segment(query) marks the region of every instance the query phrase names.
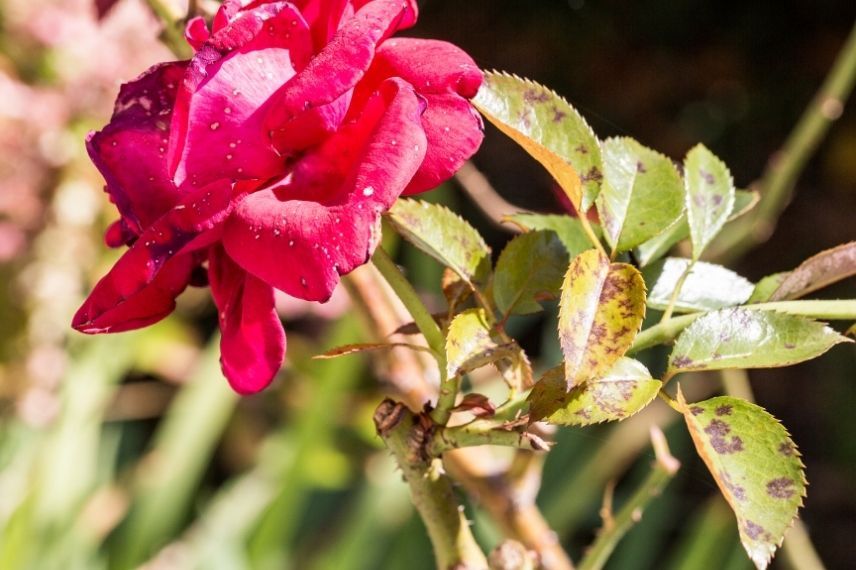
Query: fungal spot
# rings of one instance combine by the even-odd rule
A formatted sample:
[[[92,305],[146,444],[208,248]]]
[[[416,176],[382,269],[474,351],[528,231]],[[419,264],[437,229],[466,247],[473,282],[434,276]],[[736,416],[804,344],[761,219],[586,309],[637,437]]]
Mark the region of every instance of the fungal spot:
[[[709,185],[713,185],[715,182],[715,177],[710,173],[700,168],[699,173],[703,180]]]
[[[716,408],[715,413],[718,416],[724,416],[731,415],[733,406],[728,404],[724,404]]]
[[[744,525],[743,529],[747,536],[753,540],[756,540],[763,535],[765,531],[763,527],[752,521],[747,520]]]
[[[558,123],[565,119],[567,117],[567,113],[561,110],[556,107],[553,107],[553,114],[554,112],[553,119],[552,119],[554,123]]]
[[[789,441],[785,441],[780,444],[778,448],[778,452],[783,455],[787,457],[793,456],[795,452],[795,448],[793,444]]]
[[[717,194],[712,197],[712,202],[713,200],[714,205],[718,206],[722,204],[723,198],[722,196]]]
[[[791,343],[785,343],[784,346],[785,349],[793,349],[797,346]]]
[[[675,368],[685,368],[691,366],[694,362],[692,359],[686,356],[680,356],[675,358],[672,363]]]
[[[580,144],[574,150],[579,153],[582,154],[588,154],[588,150],[584,145]]]
[[[789,499],[795,494],[794,483],[792,479],[785,477],[770,480],[766,485],[767,492],[771,497],[781,499]]]
[[[713,419],[708,426],[704,428],[704,432],[710,436],[710,444],[717,453],[722,454],[730,454],[742,451],[744,450],[742,439],[738,436],[731,436],[729,440],[728,436],[731,431],[730,425],[721,420]]]
[[[645,166],[641,161],[637,161],[636,165],[636,169],[638,173],[645,173],[647,172],[647,168]]]

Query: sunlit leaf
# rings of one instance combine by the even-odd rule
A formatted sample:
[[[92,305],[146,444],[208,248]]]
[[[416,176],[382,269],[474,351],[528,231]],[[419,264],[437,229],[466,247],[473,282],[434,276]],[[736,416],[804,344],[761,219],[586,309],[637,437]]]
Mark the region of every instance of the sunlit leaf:
[[[704,461],[736,516],[741,542],[757,568],[765,569],[795,517],[805,495],[806,482],[798,451],[784,427],[771,415],[762,408],[739,398],[724,396],[688,405],[679,391],[678,402],[698,453]]]
[[[856,275],[856,240],[824,251],[813,256],[805,261],[785,277],[770,298],[771,301],[790,299],[796,299],[833,283],[851,276]]]
[[[645,286],[641,275],[633,266],[622,263],[611,263],[605,255],[597,250],[588,250],[575,258],[570,264],[562,286],[559,315],[559,338],[565,362],[565,379],[569,388],[584,381],[604,374],[628,349],[640,328],[645,312]]]
[[[662,385],[660,381],[652,378],[645,366],[634,359],[622,357],[601,377],[590,379],[568,391],[561,366],[551,369],[536,383],[528,397],[531,421],[544,420],[552,424],[581,426],[610,421],[618,421],[633,415],[648,405],[656,396]]]
[[[564,274],[569,262],[569,257],[565,248],[554,232],[545,231],[534,231],[517,236],[509,242],[498,259],[493,280],[493,294],[497,309],[504,315],[533,313],[541,310],[540,301],[558,298]]]
[[[469,309],[455,316],[449,327],[446,340],[447,372],[450,377],[465,373],[496,361],[513,353],[517,343],[499,343],[494,339],[485,311],[481,309]]]
[[[554,92],[534,82],[503,73],[487,72],[482,86],[472,103],[492,123],[521,146],[534,158],[540,162],[557,181],[578,211],[585,212],[591,207],[599,191],[602,178],[601,155],[599,144],[591,128],[570,104]]]
[[[698,259],[705,248],[718,233],[726,222],[734,206],[735,190],[731,175],[726,165],[703,145],[698,145],[687,153],[684,164],[684,176],[686,191],[687,220],[689,227],[694,259]]]
[[[388,218],[399,233],[406,239],[418,248],[454,271],[469,284],[479,283],[485,278],[490,269],[490,250],[479,233],[467,222],[443,206],[416,200],[399,199],[389,211]]]
[[[627,251],[656,236],[671,226],[682,214],[684,207],[684,191],[681,177],[672,161],[663,155],[645,147],[631,138],[610,138],[602,144],[604,179],[597,201],[598,210],[605,234],[614,251]]]
[[[518,213],[506,216],[506,220],[527,231],[538,230],[549,230],[555,232],[559,239],[563,243],[571,258],[592,247],[592,244],[579,220],[569,215],[545,214]],[[590,224],[595,236],[600,238],[601,234],[600,225]]]
[[[720,310],[704,315],[697,319],[684,330],[678,338],[669,358],[668,375],[693,370],[708,370],[732,368],[757,368],[786,366],[814,358],[822,354],[835,345],[849,340],[824,324],[801,316],[742,308]]]
[[[682,285],[673,308],[676,312],[696,311],[709,311],[742,304],[748,300],[754,288],[751,282],[731,271],[718,265],[702,262],[696,262]],[[649,307],[664,310],[668,305],[679,280],[691,262],[687,259],[670,257],[646,268],[643,272],[648,289],[647,303]]]

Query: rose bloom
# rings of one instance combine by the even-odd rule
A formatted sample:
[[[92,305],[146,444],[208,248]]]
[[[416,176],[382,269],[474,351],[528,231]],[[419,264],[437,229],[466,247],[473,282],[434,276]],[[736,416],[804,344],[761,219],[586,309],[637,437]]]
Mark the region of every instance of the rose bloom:
[[[191,60],[159,64],[121,88],[110,124],[87,138],[88,154],[106,179],[106,190],[122,217],[107,230],[107,244],[130,247],[97,285],[74,317],[73,328],[86,333],[118,332],[147,326],[172,313],[176,297],[192,282],[209,282],[220,317],[222,370],[235,390],[246,395],[265,388],[277,372],[285,355],[285,335],[274,305],[274,288],[300,299],[325,302],[342,276],[367,262],[378,242],[380,217],[399,196],[427,191],[450,177],[482,142],[482,122],[468,101],[479,89],[483,76],[468,54],[445,42],[391,37],[395,32],[413,25],[418,14],[415,0],[226,1],[213,19],[210,31],[200,18],[189,22],[186,36],[196,53]]]

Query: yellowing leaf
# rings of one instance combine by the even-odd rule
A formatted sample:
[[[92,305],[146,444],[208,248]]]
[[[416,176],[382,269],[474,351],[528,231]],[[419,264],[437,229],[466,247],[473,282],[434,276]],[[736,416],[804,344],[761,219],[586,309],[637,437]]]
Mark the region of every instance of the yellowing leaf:
[[[679,390],[678,405],[683,414],[697,451],[707,466],[736,516],[741,543],[758,569],[765,569],[795,517],[805,495],[806,482],[798,452],[784,427],[772,416],[761,407],[741,399],[727,396],[714,398],[688,405]]]
[[[417,200],[398,199],[386,216],[401,235],[415,246],[458,274],[462,279],[472,286],[485,280],[490,268],[490,250],[479,233],[467,222],[443,206]]]
[[[603,375],[626,352],[638,332],[645,314],[645,286],[641,275],[633,266],[622,263],[611,263],[604,254],[596,250],[588,250],[575,258],[569,266],[562,288],[559,315],[559,338],[565,361],[565,380],[569,388],[588,380]]]
[[[726,222],[734,206],[735,190],[731,175],[726,165],[703,145],[697,145],[687,154],[684,164],[684,175],[686,194],[687,217],[693,249],[693,259],[698,259],[705,248],[718,233]]]
[[[534,82],[503,73],[487,72],[482,86],[472,103],[495,126],[525,149],[529,154],[544,166],[560,185],[578,211],[585,212],[590,208],[599,192],[602,178],[601,156],[599,144],[590,127],[570,104],[554,92]]]
[[[610,421],[618,421],[631,416],[646,407],[656,396],[662,385],[660,381],[652,378],[645,366],[634,359],[622,357],[601,377],[590,379],[568,391],[561,366],[549,370],[535,385],[529,396],[531,421],[544,420],[552,424],[581,426]]]

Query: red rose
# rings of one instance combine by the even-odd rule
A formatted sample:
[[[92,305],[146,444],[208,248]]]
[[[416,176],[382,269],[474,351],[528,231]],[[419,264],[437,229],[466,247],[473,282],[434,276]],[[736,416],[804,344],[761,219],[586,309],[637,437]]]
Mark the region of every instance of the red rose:
[[[117,332],[150,325],[172,312],[176,299],[204,263],[220,317],[222,367],[233,388],[250,394],[267,386],[281,365],[286,338],[274,309],[274,287],[305,300],[326,301],[342,276],[367,261],[377,244],[380,215],[401,195],[426,191],[450,177],[482,142],[481,121],[467,100],[477,93],[483,76],[468,55],[446,42],[389,37],[416,22],[417,10],[414,0],[323,0],[239,2],[227,0],[215,16],[210,33],[201,19],[190,22],[186,36],[197,52],[190,61],[159,64],[121,89],[111,121],[102,131],[89,135],[88,151],[107,182],[106,189],[122,217],[106,233],[109,245],[131,247],[96,286],[73,320],[73,327],[87,333]]]

